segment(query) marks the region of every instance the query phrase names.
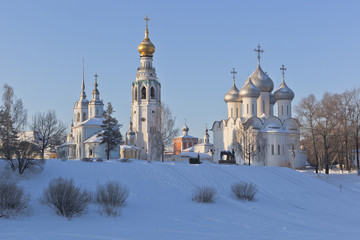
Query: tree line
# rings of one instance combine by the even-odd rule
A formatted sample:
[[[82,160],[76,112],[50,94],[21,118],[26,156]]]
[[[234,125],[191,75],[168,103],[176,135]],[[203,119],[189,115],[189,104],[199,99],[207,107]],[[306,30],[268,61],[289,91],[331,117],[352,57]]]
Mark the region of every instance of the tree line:
[[[315,167],[317,174],[320,169],[325,169],[325,173],[329,174],[329,169],[338,164],[341,170],[345,169],[349,171],[353,168],[353,160],[355,157],[357,169],[359,169],[359,143],[360,121],[360,89],[347,90],[342,93],[332,93],[326,92],[319,100],[312,94],[302,99],[295,108],[296,113],[302,125],[301,132],[301,144],[306,148],[307,160],[309,164]]]
[[[33,117],[29,124],[27,111],[21,99],[15,96],[14,89],[10,86],[4,83],[3,90],[2,99],[0,107],[0,158],[7,162],[10,167],[13,171],[17,170],[21,174],[28,168],[33,169],[42,168],[42,161],[34,158],[44,159],[45,150],[63,143],[66,137],[65,132],[66,129],[65,124],[60,121],[53,110],[36,113]],[[20,132],[23,131],[26,126],[28,126],[34,134],[31,140],[20,136]]]

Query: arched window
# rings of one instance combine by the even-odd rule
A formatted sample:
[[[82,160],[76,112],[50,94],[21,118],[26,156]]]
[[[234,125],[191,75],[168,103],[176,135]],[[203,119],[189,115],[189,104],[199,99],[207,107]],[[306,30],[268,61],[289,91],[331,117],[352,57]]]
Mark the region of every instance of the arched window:
[[[93,152],[93,150],[91,148],[89,151],[89,155],[92,156]]]
[[[249,114],[249,105],[247,103],[247,114]]]
[[[274,145],[272,143],[271,150],[272,155],[274,155]]]
[[[99,114],[99,110],[97,108],[96,110],[96,116],[100,115]]]
[[[77,113],[77,122],[80,122],[80,113]]]
[[[141,99],[146,99],[146,88],[144,85],[141,89]]]
[[[238,118],[238,108],[236,108],[236,118]]]
[[[284,114],[284,110],[282,105],[281,107],[281,114],[283,117]]]
[[[289,106],[287,104],[287,115],[289,115]]]
[[[280,155],[280,145],[278,145],[278,155]]]
[[[155,91],[154,87],[151,87],[150,92],[151,99],[155,99]]]
[[[255,114],[255,111],[254,104],[252,104],[252,114]]]
[[[138,97],[137,88],[135,88],[134,98],[136,102],[138,99]]]
[[[231,108],[231,117],[233,117],[233,108]]]
[[[265,113],[265,102],[264,99],[262,104],[263,104],[262,108],[263,106],[263,113]]]
[[[83,115],[83,119],[81,120],[85,121],[87,118],[86,117],[86,113],[84,111]]]

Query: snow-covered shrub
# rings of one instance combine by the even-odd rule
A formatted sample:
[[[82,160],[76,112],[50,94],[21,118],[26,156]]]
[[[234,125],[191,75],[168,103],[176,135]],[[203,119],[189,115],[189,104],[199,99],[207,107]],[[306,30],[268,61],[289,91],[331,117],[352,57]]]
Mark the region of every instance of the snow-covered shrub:
[[[255,195],[257,194],[258,190],[258,189],[255,184],[242,182],[240,183],[236,183],[231,186],[231,190],[239,200],[244,200],[251,201],[255,200]]]
[[[216,194],[216,189],[212,187],[205,186],[203,187],[197,187],[193,194],[192,200],[201,203],[210,203],[214,202],[214,198]]]
[[[28,207],[30,196],[29,194],[25,194],[23,188],[16,185],[16,183],[12,181],[2,177],[0,177],[0,218],[3,217],[8,218],[13,216],[20,215],[26,213],[29,208]]]
[[[125,205],[129,192],[126,186],[124,186],[117,182],[116,182],[111,181],[103,185],[98,185],[97,188],[95,196],[95,202],[99,205],[99,209],[100,213],[104,213],[110,216],[110,215],[114,216],[118,215],[121,207]]]
[[[48,187],[44,189],[42,194],[40,197],[40,202],[46,205],[55,210],[56,214],[66,217],[70,219],[75,215],[80,215],[86,212],[87,206],[91,202],[92,198],[91,193],[78,187],[74,185],[73,179],[65,179],[60,177],[50,181]]]

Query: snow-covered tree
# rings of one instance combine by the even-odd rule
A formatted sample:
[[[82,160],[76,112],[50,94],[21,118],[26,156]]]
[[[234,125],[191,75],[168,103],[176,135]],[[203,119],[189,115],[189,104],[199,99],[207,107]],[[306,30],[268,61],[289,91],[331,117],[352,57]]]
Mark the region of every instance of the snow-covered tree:
[[[114,112],[111,102],[109,102],[106,111],[104,112],[104,116],[105,120],[103,121],[104,125],[104,129],[97,135],[102,138],[100,144],[105,144],[105,151],[107,155],[107,159],[111,158],[110,157],[110,152],[116,148],[121,142],[122,140],[122,136],[120,132],[118,122],[112,115]]]

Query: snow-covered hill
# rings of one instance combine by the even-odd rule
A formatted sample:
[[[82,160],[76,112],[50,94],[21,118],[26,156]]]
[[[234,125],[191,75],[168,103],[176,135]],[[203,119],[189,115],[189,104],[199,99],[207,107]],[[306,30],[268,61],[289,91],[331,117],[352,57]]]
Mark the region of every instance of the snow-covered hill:
[[[331,175],[327,178],[306,173],[297,172],[287,168],[238,166],[230,165],[219,165],[206,162],[200,165],[191,165],[184,163],[133,161],[129,163],[122,163],[118,161],[89,163],[80,161],[68,161],[48,160],[42,173],[23,178],[18,182],[31,194],[32,216],[17,219],[0,219],[0,240],[20,239],[51,240],[90,239],[109,240],[132,239],[274,239],[359,239],[360,210],[360,177],[353,175]],[[96,205],[91,205],[87,215],[74,218],[70,221],[54,214],[52,210],[40,204],[37,198],[50,180],[60,176],[73,178],[75,183],[94,191],[98,183],[103,183],[109,180],[116,180],[128,186],[130,193],[127,205],[118,217],[99,216]],[[230,185],[239,181],[252,182],[258,186],[259,191],[256,202],[244,202],[236,200],[230,191]],[[200,204],[190,200],[196,186],[211,186],[217,189],[217,197],[214,204]],[[343,184],[341,193],[338,187]]]

